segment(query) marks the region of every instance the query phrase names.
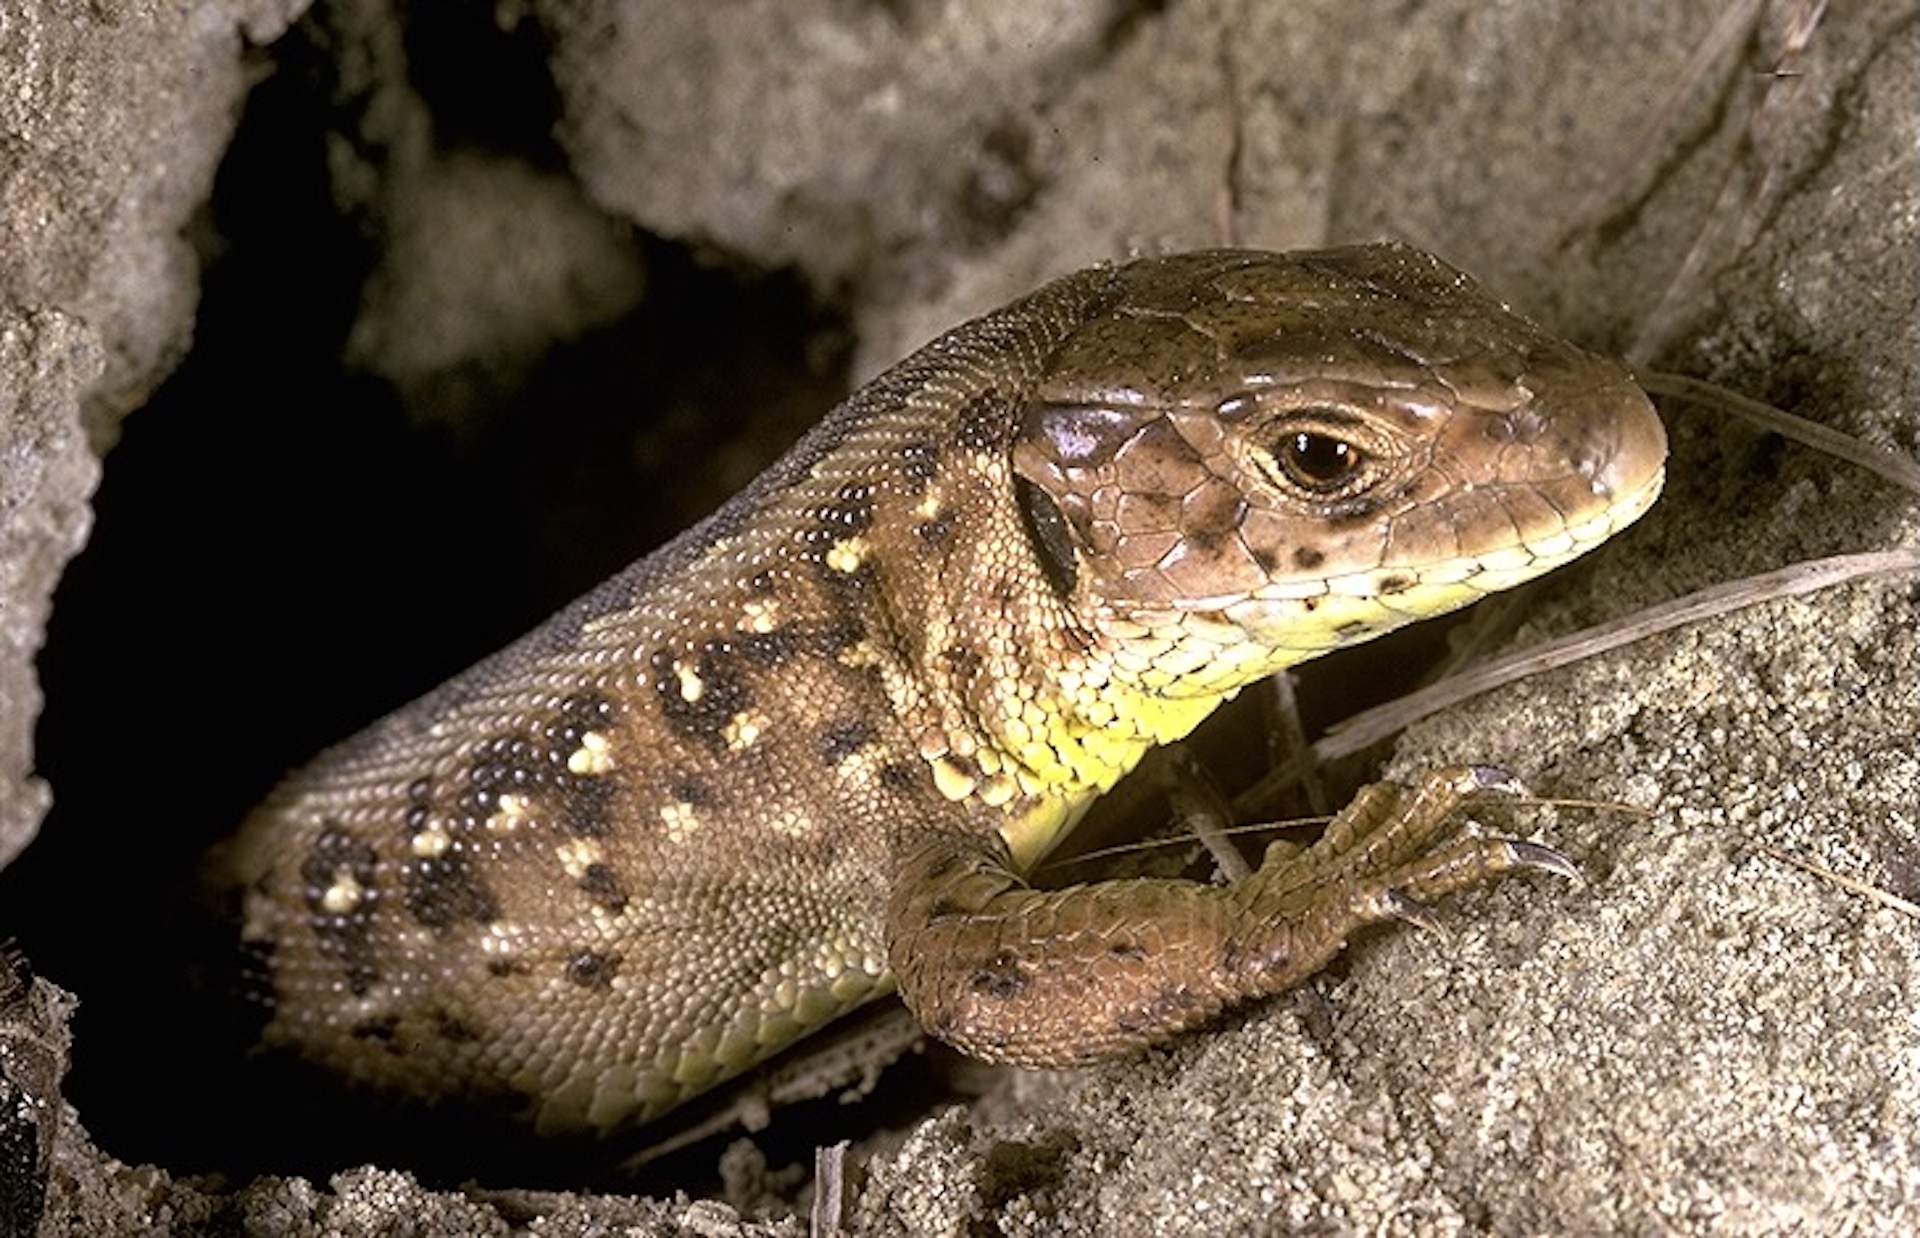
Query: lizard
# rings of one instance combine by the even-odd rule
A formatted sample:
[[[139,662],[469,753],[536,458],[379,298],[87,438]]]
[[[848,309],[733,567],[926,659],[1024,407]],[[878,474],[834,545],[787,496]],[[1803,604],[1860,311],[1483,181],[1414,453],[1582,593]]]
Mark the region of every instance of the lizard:
[[[376,1089],[503,1110],[547,1133],[604,1135],[649,1121],[859,1006],[896,989],[925,1030],[976,1057],[1038,1068],[1080,1065],[1134,1052],[1314,975],[1364,926],[1430,918],[1430,900],[1519,870],[1573,871],[1547,846],[1456,826],[1456,809],[1504,779],[1484,766],[1437,769],[1412,786],[1369,785],[1308,848],[1271,847],[1253,875],[1228,884],[1127,877],[1047,892],[1026,877],[1092,804],[1153,747],[1179,739],[1240,688],[1297,663],[1521,583],[1598,545],[1648,510],[1664,479],[1665,430],[1626,367],[1546,334],[1441,260],[1396,243],[1288,253],[1213,249],[1075,272],[936,339],[851,395],[754,482],[704,520],[564,609],[534,632],[320,756],[281,784],[216,856],[221,879],[240,898],[240,936],[266,988],[265,1042]]]

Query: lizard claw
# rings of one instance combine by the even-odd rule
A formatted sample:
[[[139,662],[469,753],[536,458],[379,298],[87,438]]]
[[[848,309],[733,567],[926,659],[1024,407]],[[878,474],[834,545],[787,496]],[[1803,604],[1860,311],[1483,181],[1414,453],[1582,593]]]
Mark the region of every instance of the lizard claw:
[[[1466,767],[1473,783],[1475,791],[1525,797],[1531,794],[1522,782],[1514,775],[1502,767],[1486,764],[1474,764]]]
[[[1407,895],[1395,890],[1387,890],[1381,898],[1386,910],[1393,918],[1444,938],[1450,935],[1438,916],[1425,905]]]
[[[1504,839],[1500,841],[1509,849],[1514,867],[1548,872],[1575,881],[1581,880],[1582,875],[1576,864],[1561,852],[1541,844],[1519,839]]]

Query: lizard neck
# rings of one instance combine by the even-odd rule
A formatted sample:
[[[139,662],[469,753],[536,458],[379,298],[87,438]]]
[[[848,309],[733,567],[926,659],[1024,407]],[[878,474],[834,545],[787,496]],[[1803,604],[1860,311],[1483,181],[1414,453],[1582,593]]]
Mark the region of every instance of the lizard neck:
[[[897,714],[915,730],[911,737],[943,797],[976,809],[996,826],[1023,871],[1042,858],[1091,805],[1155,747],[1184,737],[1244,682],[1178,683],[1137,657],[1137,643],[1126,633],[1082,618],[1045,573],[1014,503],[1006,458],[980,454],[943,478],[930,499],[906,515],[911,527],[881,534],[890,545],[916,544],[934,551],[921,573],[891,577],[912,584],[883,598],[910,683],[894,692]],[[932,546],[923,531],[950,515],[966,530]]]

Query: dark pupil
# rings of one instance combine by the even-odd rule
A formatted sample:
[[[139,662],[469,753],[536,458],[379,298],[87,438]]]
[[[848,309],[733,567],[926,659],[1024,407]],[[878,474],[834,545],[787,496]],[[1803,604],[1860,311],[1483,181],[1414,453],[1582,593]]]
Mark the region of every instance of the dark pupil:
[[[1359,455],[1350,443],[1334,437],[1300,430],[1287,437],[1282,446],[1285,464],[1298,481],[1308,486],[1325,487],[1342,482],[1351,475],[1358,465]]]

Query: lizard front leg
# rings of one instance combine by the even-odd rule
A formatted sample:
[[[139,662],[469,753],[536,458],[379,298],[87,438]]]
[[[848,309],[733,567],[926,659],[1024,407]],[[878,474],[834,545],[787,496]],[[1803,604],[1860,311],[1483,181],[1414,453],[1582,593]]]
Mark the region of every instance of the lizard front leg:
[[[1325,966],[1359,928],[1395,918],[1431,925],[1423,902],[1518,870],[1576,871],[1564,857],[1535,843],[1449,830],[1455,811],[1474,795],[1513,787],[1504,774],[1484,767],[1458,766],[1432,772],[1410,792],[1388,782],[1369,785],[1305,851],[1275,845],[1256,874],[1227,887],[1158,879],[1117,880],[1049,892],[1035,891],[1013,872],[998,840],[926,833],[903,836],[888,912],[889,958],[905,1002],[931,1033],[978,1058],[1032,1067],[1070,1067],[1137,1051],[1217,1015],[1229,1005],[1291,988]]]

